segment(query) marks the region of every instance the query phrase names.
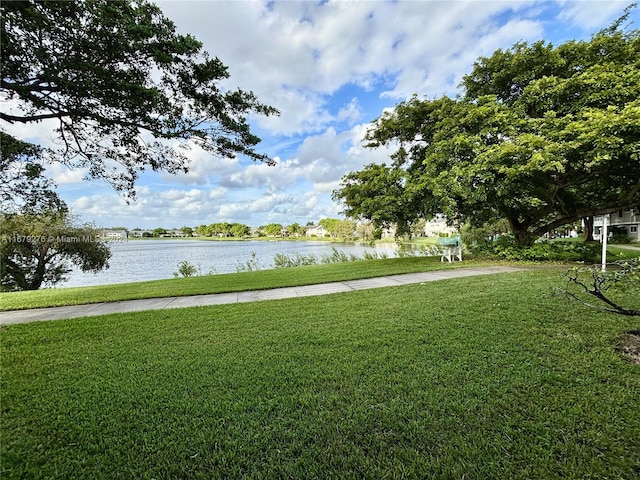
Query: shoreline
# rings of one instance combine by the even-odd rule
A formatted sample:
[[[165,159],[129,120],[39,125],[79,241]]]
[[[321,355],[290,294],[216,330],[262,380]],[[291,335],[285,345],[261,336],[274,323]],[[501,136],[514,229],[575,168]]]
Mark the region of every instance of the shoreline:
[[[143,241],[156,240],[169,241],[173,240],[225,242],[234,241],[244,242],[257,241],[279,242],[283,241],[302,242],[315,242],[336,243],[359,244],[371,244],[371,242],[358,240],[359,239],[349,240],[345,240],[341,238],[317,237],[226,237],[171,237],[165,236],[163,237],[127,237],[125,241]],[[386,244],[397,243],[395,239],[389,238],[387,239],[381,239],[373,241],[373,244]],[[429,240],[429,237],[419,237],[420,243],[424,243],[424,240]],[[415,243],[410,241],[401,243]],[[434,241],[437,238],[433,237]]]

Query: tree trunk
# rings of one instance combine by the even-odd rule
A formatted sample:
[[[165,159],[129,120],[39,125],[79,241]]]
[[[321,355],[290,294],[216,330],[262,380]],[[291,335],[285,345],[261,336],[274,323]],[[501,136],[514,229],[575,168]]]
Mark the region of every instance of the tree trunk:
[[[532,234],[528,229],[528,225],[521,223],[516,220],[512,219],[508,219],[510,226],[512,232],[514,236],[516,244],[520,247],[528,247],[532,245],[537,237]]]
[[[24,290],[38,290],[42,285],[45,276],[46,270],[46,263],[42,255],[38,260],[35,271],[29,282],[25,285]]]
[[[520,231],[513,231],[515,238],[516,244],[520,247],[528,247],[532,246],[535,241],[536,237],[533,236],[530,232],[526,230]]]
[[[594,217],[592,216],[588,216],[583,219],[584,225],[584,231],[585,241],[588,242],[593,242],[594,240],[593,235],[593,231]]]

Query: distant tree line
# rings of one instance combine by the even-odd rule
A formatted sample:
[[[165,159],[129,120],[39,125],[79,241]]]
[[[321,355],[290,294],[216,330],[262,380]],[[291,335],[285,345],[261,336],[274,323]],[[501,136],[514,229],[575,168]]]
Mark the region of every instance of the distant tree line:
[[[254,228],[244,224],[235,222],[217,222],[207,225],[203,224],[193,228],[185,226],[178,229],[169,230],[160,227],[143,231],[141,236],[145,238],[155,238],[165,236],[169,236],[178,231],[185,237],[198,236],[198,237],[243,238],[254,236],[261,237],[292,237],[296,238],[306,236],[307,229],[316,226],[312,221],[303,226],[296,222],[286,226],[279,223],[271,223]],[[339,238],[349,241],[359,238],[367,241],[381,238],[381,230],[376,228],[369,222],[358,223],[354,220],[348,219],[325,218],[318,221],[318,226],[323,228],[326,233],[322,235],[331,238]],[[141,228],[135,228],[131,231],[141,231]],[[422,234],[416,230],[416,237]],[[422,230],[425,222],[422,222]]]
[[[201,237],[232,237],[243,238],[249,236],[251,233],[251,228],[245,224],[235,223],[220,222],[218,223],[213,223],[209,225],[201,225],[195,228],[195,233]]]

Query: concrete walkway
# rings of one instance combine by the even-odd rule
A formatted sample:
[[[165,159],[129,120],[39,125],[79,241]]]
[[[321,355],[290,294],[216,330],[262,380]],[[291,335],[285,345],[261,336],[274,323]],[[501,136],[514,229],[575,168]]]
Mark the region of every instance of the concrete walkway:
[[[106,303],[97,303],[83,305],[0,312],[0,324],[4,325],[40,321],[102,315],[116,313],[216,305],[259,301],[321,295],[358,290],[397,286],[455,278],[520,271],[520,268],[504,267],[466,268],[397,275],[358,280],[264,290],[248,291],[180,297],[155,298]]]

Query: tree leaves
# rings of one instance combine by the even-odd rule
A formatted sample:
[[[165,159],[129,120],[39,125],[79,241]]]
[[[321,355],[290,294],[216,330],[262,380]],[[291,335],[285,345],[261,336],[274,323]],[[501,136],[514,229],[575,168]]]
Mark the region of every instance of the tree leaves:
[[[110,250],[106,242],[100,239],[98,230],[89,226],[76,226],[66,210],[50,210],[45,212],[2,215],[3,232],[0,241],[0,290],[6,291],[17,290],[36,290],[45,285],[54,285],[65,280],[67,274],[71,272],[73,265],[77,265],[83,272],[97,272],[104,268],[108,268],[108,261],[111,255]]]
[[[66,206],[54,191],[55,184],[44,176],[44,168],[41,161],[42,149],[38,146],[21,141],[4,132],[0,131],[0,150],[2,154],[0,158],[0,213],[15,213],[22,211],[38,212],[44,210],[66,210]]]
[[[58,123],[57,133],[60,147],[51,157],[75,168],[88,168],[89,176],[107,180],[119,191],[134,198],[137,175],[147,168],[175,173],[188,171],[188,160],[180,146],[198,145],[215,156],[245,155],[255,160],[273,163],[269,157],[254,150],[260,139],[251,132],[245,116],[251,113],[266,115],[278,114],[277,109],[260,103],[253,93],[240,90],[223,91],[220,81],[229,77],[226,65],[202,51],[202,44],[191,36],[177,34],[173,23],[164,16],[158,7],[144,0],[89,0],[82,2],[5,2],[1,5],[2,45],[1,57],[3,68],[0,92],[20,103],[21,111],[14,113],[0,112],[0,119],[10,123],[27,123],[54,118]]]
[[[640,31],[623,32],[613,29],[595,34],[590,41],[571,41],[558,47],[542,42],[532,44],[520,43],[506,51],[499,50],[490,57],[478,59],[472,72],[463,79],[464,94],[455,99],[420,100],[415,96],[382,115],[367,134],[368,147],[398,145],[393,164],[383,170],[371,165],[361,172],[347,174],[334,198],[345,202],[347,215],[364,215],[366,219],[405,222],[442,212],[452,220],[469,221],[476,226],[507,218],[518,242],[525,245],[551,230],[586,217],[640,206]],[[379,204],[369,199],[372,194],[389,201]],[[397,178],[403,178],[402,188],[393,188]]]

